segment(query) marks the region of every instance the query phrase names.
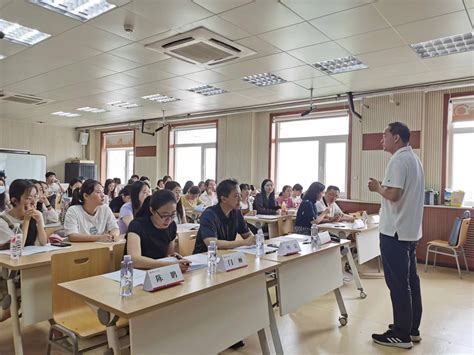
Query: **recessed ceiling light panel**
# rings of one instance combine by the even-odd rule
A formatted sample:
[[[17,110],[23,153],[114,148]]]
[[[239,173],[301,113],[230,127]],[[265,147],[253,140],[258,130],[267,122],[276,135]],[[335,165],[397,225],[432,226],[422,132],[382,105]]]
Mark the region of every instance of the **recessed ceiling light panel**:
[[[203,86],[199,86],[188,89],[188,91],[207,96],[217,95],[220,94],[227,93],[227,91],[223,89],[209,85],[201,85]]]
[[[152,94],[154,95],[149,95],[141,97],[142,99],[149,100],[154,102],[163,103],[167,103],[177,101],[180,99],[174,97],[170,97],[165,95],[157,94]]]
[[[75,110],[86,112],[96,113],[100,113],[109,112],[105,109],[102,109],[90,107],[80,107],[82,108],[78,108]]]
[[[141,105],[134,103],[127,102],[121,101],[114,101],[106,104],[116,107],[129,109],[134,108],[141,107]]]
[[[75,117],[82,116],[79,114],[66,112],[60,111],[56,112],[50,114],[64,117]]]
[[[84,22],[96,17],[116,7],[116,5],[111,4],[105,0],[30,0],[30,2],[45,8],[59,13],[76,19]]]
[[[419,57],[423,59],[459,53],[466,52],[474,50],[474,32],[470,32],[466,33],[445,37],[423,42],[412,44],[410,46],[416,53]]]
[[[39,31],[35,29],[28,28],[19,24],[0,19],[0,31],[4,33],[5,35],[4,39],[8,40],[14,43],[25,45],[33,45],[46,39],[50,37],[50,35]]]
[[[342,73],[364,69],[369,67],[363,63],[353,56],[346,56],[348,57],[343,57],[330,60],[322,61],[315,63],[313,66],[317,69],[329,75]]]
[[[241,79],[252,84],[258,87],[275,85],[283,83],[287,82],[286,81],[286,80],[273,74],[269,73],[261,73],[263,74],[259,74],[247,76]]]

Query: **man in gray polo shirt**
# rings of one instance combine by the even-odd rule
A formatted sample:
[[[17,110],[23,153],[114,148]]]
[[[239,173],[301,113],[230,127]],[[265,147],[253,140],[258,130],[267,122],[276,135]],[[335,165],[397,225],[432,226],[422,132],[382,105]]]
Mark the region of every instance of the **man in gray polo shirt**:
[[[420,283],[416,267],[416,245],[421,236],[424,199],[424,175],[421,163],[409,145],[410,129],[404,124],[399,122],[389,123],[383,134],[381,142],[384,150],[393,154],[386,169],[384,180],[380,182],[373,178],[369,180],[368,187],[370,191],[378,193],[382,198],[379,230],[380,234],[380,247],[386,283],[390,291],[393,311],[393,324],[389,324],[389,330],[382,334],[372,334],[373,341],[382,345],[409,348],[413,346],[412,341],[418,343],[421,339],[419,331],[422,309]]]

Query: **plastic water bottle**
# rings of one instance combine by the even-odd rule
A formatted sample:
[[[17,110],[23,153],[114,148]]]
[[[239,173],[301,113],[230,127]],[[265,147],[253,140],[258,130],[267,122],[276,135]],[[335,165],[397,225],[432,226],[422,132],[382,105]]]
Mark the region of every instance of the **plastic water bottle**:
[[[317,225],[316,224],[312,224],[311,227],[311,246],[315,248],[319,248],[321,245],[321,241],[319,235],[319,230]]]
[[[216,273],[217,269],[217,246],[216,241],[210,241],[210,242],[208,246],[208,275],[212,275]]]
[[[130,255],[124,255],[124,259],[121,263],[121,267],[120,290],[120,296],[127,297],[132,296],[133,290],[133,263]]]
[[[264,248],[264,234],[262,229],[260,228],[259,228],[256,235],[256,255],[257,257],[261,257],[264,256],[265,253]]]
[[[362,221],[365,223],[363,224],[367,226],[368,219],[368,215],[366,211],[363,211],[362,214]]]
[[[19,224],[15,224],[14,226],[13,233],[10,240],[10,258],[13,260],[17,260],[21,257],[22,253],[22,246],[23,234]]]

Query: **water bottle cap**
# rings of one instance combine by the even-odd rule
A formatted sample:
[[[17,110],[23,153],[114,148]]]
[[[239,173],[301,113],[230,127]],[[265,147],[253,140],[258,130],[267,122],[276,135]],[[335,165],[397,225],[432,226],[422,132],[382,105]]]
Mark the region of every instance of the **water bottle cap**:
[[[130,255],[124,255],[123,261],[128,262],[130,262],[132,259]]]
[[[216,241],[212,240],[212,242],[211,240],[209,245],[215,246],[216,245]]]

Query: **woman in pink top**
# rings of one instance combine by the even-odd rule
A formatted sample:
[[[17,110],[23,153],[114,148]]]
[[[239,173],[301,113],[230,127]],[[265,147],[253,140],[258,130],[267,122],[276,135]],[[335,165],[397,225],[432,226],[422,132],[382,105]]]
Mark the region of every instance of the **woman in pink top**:
[[[277,199],[278,206],[282,206],[282,203],[285,202],[287,208],[296,208],[296,206],[291,197],[293,191],[291,186],[287,185],[285,185],[282,190],[282,191]]]

